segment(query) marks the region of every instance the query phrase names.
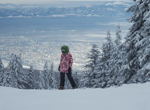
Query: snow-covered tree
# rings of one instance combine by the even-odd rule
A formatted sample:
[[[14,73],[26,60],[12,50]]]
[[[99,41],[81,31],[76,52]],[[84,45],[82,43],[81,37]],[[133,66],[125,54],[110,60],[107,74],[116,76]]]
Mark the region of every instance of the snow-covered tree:
[[[46,89],[50,89],[51,88],[49,84],[50,79],[49,78],[50,73],[48,67],[48,62],[46,60],[44,67],[43,75],[44,81],[44,86],[43,84],[45,90]]]
[[[4,68],[1,58],[0,59],[0,87],[2,84],[3,80]]]
[[[10,74],[8,70],[7,69],[4,73],[2,82],[2,86],[11,87],[12,87],[11,82],[12,79]]]
[[[128,19],[129,22],[133,24],[129,30],[129,32],[126,37],[125,40],[126,49],[127,59],[125,63],[126,66],[123,66],[122,70],[123,72],[127,77],[126,78],[125,83],[134,82],[145,82],[147,79],[147,77],[150,73],[149,64],[150,66],[150,30],[150,10],[149,5],[150,7],[150,1],[148,0],[132,0],[135,1],[135,2],[136,3],[126,10],[128,12],[132,12],[132,16]]]
[[[49,84],[51,87],[51,88],[56,89],[57,87],[56,74],[55,76],[54,69],[54,63],[52,61],[50,71],[49,81],[50,79]]]
[[[106,78],[107,76],[107,72],[108,72],[106,68],[105,61],[106,60],[102,57],[99,61],[99,62],[95,68],[95,71],[94,71],[96,74],[96,80],[94,86],[94,87],[98,87],[105,88],[107,84]]]
[[[3,82],[5,82],[4,86],[6,85],[10,85],[12,87],[23,89],[28,88],[28,84],[27,80],[26,75],[23,71],[22,63],[21,58],[21,54],[19,55],[12,54],[11,57],[11,59],[7,68],[6,72],[4,74],[4,79],[2,80],[6,80]],[[7,83],[9,84],[6,84]]]
[[[112,57],[114,60],[112,62],[113,65],[111,70],[113,82],[114,85],[118,85],[119,86],[125,83],[125,80],[128,76],[128,66],[126,64],[126,47],[125,43],[123,43],[120,45],[115,47],[114,49],[115,49],[113,53]],[[126,72],[125,73],[125,74],[122,73]]]
[[[18,88],[19,85],[18,84],[19,80],[21,80],[21,77],[19,77],[20,75],[18,74],[20,74],[22,69],[21,58],[20,59],[21,55],[21,54],[18,56],[14,54],[12,54],[11,57],[11,59],[7,68],[8,69],[11,80],[10,81],[12,87]]]
[[[121,32],[120,25],[117,25],[116,36],[115,42],[115,46],[117,46],[118,47],[121,43],[122,38],[120,34]]]
[[[122,38],[120,34],[121,32],[120,26],[118,24],[116,34],[115,45],[111,52],[112,53],[110,58],[109,60],[109,64],[111,65],[108,77],[109,79],[108,83],[107,81],[107,86],[120,85],[122,85],[124,82],[124,78],[125,80],[126,75],[122,74],[121,68],[123,67],[127,67],[124,64],[124,63],[126,60],[126,50],[125,52],[126,47],[124,43],[121,43]]]
[[[100,51],[97,45],[95,44],[93,45],[92,46],[92,47],[90,51],[87,56],[88,60],[89,60],[85,66],[87,68],[92,72],[93,72],[95,67],[98,62],[100,54]],[[94,75],[93,77],[95,77]]]
[[[114,47],[114,45],[111,37],[110,30],[107,32],[106,42],[103,44],[103,50],[102,48],[103,54],[103,58],[107,61],[105,62],[110,63],[106,60],[109,60],[112,54],[112,51]]]
[[[86,70],[82,76],[80,83],[80,86],[83,87],[100,87],[104,88],[105,87],[109,87],[111,82],[110,83],[111,79],[111,72],[110,72],[113,65],[112,64],[112,53],[114,49],[114,45],[112,40],[111,38],[110,29],[107,33],[106,42],[103,44],[102,53],[101,55],[100,52],[94,52],[96,45],[95,47],[94,45],[91,51],[92,54],[88,58],[92,59],[88,62],[91,62],[89,63],[85,66],[91,68],[87,70],[87,72]],[[94,66],[93,64],[94,60],[96,62]],[[99,56],[96,58],[92,57],[94,56]],[[96,55],[92,53],[96,53],[98,55]],[[96,50],[98,50],[97,48]]]
[[[83,71],[83,73],[82,73],[79,87],[81,88],[86,87],[92,87],[91,82],[90,76],[88,72],[87,71]]]
[[[60,73],[56,73],[55,71],[54,75],[55,74],[56,86],[57,89],[60,85]]]
[[[82,78],[80,82],[82,83],[80,83],[81,85],[79,86],[84,87],[93,87],[93,86],[95,83],[96,76],[95,71],[94,71],[97,64],[98,64],[99,58],[101,54],[99,49],[97,45],[93,44],[95,45],[92,45],[92,47],[87,57],[89,60],[85,66],[86,68],[86,70],[83,74]]]
[[[39,85],[38,89],[45,89],[45,84],[44,75],[42,71],[40,71],[39,74],[37,82],[38,82],[38,87]]]
[[[28,77],[28,83],[30,87],[30,89],[34,89],[35,88],[35,84],[36,80],[35,81],[34,73],[33,66],[30,66]]]
[[[102,56],[99,63],[96,68],[95,71],[96,75],[97,74],[96,78],[99,80],[97,81],[101,84],[96,85],[101,87],[102,87],[102,88],[110,86],[110,83],[109,85],[111,78],[111,70],[113,65],[112,64],[112,58],[111,60],[112,56],[112,53],[114,49],[114,45],[111,37],[110,30],[107,32],[106,42],[103,44],[102,51]]]

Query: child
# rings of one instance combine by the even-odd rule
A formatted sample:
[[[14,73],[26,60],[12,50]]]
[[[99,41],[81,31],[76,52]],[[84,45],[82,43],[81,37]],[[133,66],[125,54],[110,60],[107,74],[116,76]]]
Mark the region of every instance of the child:
[[[59,90],[63,90],[64,89],[65,75],[66,74],[71,84],[73,89],[76,89],[77,87],[71,75],[72,71],[72,67],[73,61],[72,55],[70,54],[68,46],[65,46],[65,45],[61,47],[62,55],[61,53],[61,58],[58,70],[60,71],[60,85]]]

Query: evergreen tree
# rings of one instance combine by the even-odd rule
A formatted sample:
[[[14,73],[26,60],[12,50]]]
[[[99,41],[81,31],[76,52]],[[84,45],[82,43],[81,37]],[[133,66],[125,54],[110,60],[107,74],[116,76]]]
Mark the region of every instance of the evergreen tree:
[[[115,47],[118,47],[121,43],[122,38],[120,34],[121,32],[120,25],[117,25],[116,36],[115,43]]]
[[[119,86],[125,83],[126,79],[128,76],[129,69],[127,64],[126,66],[127,59],[126,58],[127,54],[126,56],[126,47],[125,43],[123,43],[117,47],[116,48],[113,54],[115,61],[114,59],[113,65],[114,63],[112,74],[113,72],[114,84],[114,85],[118,85]]]
[[[56,89],[58,87],[57,84],[56,77],[54,71],[54,65],[52,61],[50,72],[50,76],[49,77],[50,81],[49,86],[50,84],[51,88]]]
[[[107,84],[106,78],[107,74],[108,71],[107,71],[105,63],[105,59],[102,57],[99,61],[98,65],[95,67],[96,79],[96,84],[93,86],[98,87],[105,88]],[[103,57],[103,54],[102,55]]]
[[[6,72],[4,73],[4,77],[3,81],[4,79],[3,83],[5,83],[2,85],[6,86],[5,85],[17,88],[24,89],[27,87],[28,89],[28,84],[25,73],[23,73],[23,71],[21,59],[21,54],[17,56],[18,55],[12,54],[11,57],[11,59],[7,68]]]
[[[28,77],[28,83],[30,87],[30,89],[35,89],[35,80],[34,73],[33,66],[30,66]]]
[[[91,82],[91,78],[88,71],[86,70],[87,71],[83,71],[83,73],[82,73],[79,87],[81,88],[84,87],[92,87]]]
[[[88,53],[87,57],[89,60],[85,66],[86,68],[90,69],[91,72],[95,71],[94,70],[94,68],[98,62],[98,61],[100,54],[99,48],[98,48],[96,44],[95,44],[93,45],[92,46],[92,50],[91,48],[89,55]],[[93,77],[95,77],[94,75]]]
[[[117,27],[116,34],[115,45],[112,51],[111,52],[112,54],[110,58],[110,65],[111,65],[109,77],[109,82],[108,80],[107,85],[111,86],[114,85],[121,85],[121,83],[120,83],[122,80],[120,73],[120,70],[122,66],[124,59],[125,54],[124,53],[124,48],[123,43],[121,46],[121,42],[122,38],[120,34],[121,32],[120,26],[118,24]]]
[[[107,33],[106,41],[103,45],[103,50],[102,48],[103,54],[103,58],[104,58],[106,62],[105,62],[108,66],[109,64],[109,62],[108,62],[112,54],[112,50],[114,49],[114,44],[113,44],[110,32],[110,29]]]
[[[7,68],[9,70],[9,74],[11,79],[10,82],[12,87],[18,88],[19,84],[18,86],[18,81],[20,80],[19,75],[21,71],[22,68],[20,56],[18,56],[14,54],[13,55],[12,53],[10,62]]]
[[[113,62],[111,58],[112,58],[112,53],[114,49],[114,44],[113,44],[110,32],[110,29],[107,33],[106,41],[103,45],[102,50],[102,56],[100,60],[100,62],[97,66],[95,70],[95,71],[97,75],[98,76],[96,76],[98,80],[96,80],[100,83],[96,86],[99,86],[103,88],[105,87],[109,87],[112,82],[111,81],[110,83],[112,74],[111,72],[113,64],[112,62]]]
[[[39,85],[38,89],[45,89],[45,84],[44,75],[41,70],[39,73],[38,82],[37,80],[38,83],[38,87]]]
[[[45,90],[46,89],[50,89],[51,88],[49,84],[50,79],[49,78],[50,72],[49,74],[48,64],[46,60],[44,67],[43,77],[44,79],[44,86],[43,84]]]
[[[56,73],[55,71],[54,75],[55,74],[56,86],[57,89],[60,85],[60,73]]]
[[[4,72],[4,68],[1,58],[0,59],[0,86],[2,86],[3,78]]]
[[[126,78],[125,83],[135,82],[144,82],[147,80],[147,76],[150,72],[149,66],[150,62],[150,30],[150,19],[149,21],[150,13],[149,15],[150,11],[149,9],[150,1],[148,0],[132,0],[135,1],[135,4],[129,8],[128,8],[127,12],[132,12],[132,16],[128,19],[129,22],[133,24],[129,30],[129,33],[128,33],[126,38],[125,39],[126,50],[127,58],[125,61],[125,65],[127,66],[123,66],[122,71],[125,76],[126,74]]]
[[[10,74],[8,70],[7,69],[4,73],[2,82],[2,86],[11,87],[12,87],[11,82],[12,79]]]
[[[41,82],[41,78],[40,74],[41,76],[41,71],[34,70],[34,81],[35,79],[34,85],[34,89],[43,89],[42,86]]]
[[[84,87],[94,87],[94,86],[96,82],[96,75],[94,70],[95,70],[96,65],[97,65],[99,60],[100,54],[99,47],[98,49],[97,45],[93,44],[95,45],[92,45],[92,50],[91,48],[90,52],[87,57],[89,60],[85,66],[86,68],[86,70],[83,75],[81,81],[81,85],[79,86]]]

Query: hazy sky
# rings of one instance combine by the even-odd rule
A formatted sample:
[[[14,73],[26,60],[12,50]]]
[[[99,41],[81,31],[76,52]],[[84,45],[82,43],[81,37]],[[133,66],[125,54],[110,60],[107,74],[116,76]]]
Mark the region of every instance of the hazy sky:
[[[62,3],[66,1],[89,1],[94,2],[91,0],[0,0],[0,4],[10,3],[15,4],[40,4],[53,3]],[[96,1],[133,1],[131,0],[93,0]]]

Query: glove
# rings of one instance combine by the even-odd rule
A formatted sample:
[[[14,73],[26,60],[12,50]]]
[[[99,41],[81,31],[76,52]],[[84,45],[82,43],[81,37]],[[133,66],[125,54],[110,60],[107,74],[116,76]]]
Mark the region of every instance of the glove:
[[[60,71],[60,65],[58,68],[58,71]]]
[[[69,67],[68,72],[71,73],[71,67]]]

